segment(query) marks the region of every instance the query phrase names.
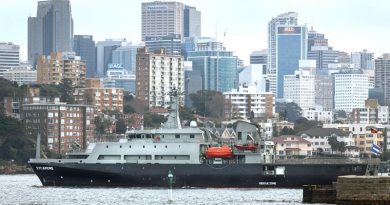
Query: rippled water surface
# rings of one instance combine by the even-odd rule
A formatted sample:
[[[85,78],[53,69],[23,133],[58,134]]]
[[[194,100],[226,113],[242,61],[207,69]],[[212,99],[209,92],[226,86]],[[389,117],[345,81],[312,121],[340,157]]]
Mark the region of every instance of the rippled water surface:
[[[120,204],[137,205],[154,204],[158,205],[163,204],[168,204],[168,190],[161,188],[79,188],[57,187],[43,187],[37,177],[32,175],[0,175],[0,204],[69,204]],[[211,188],[209,189],[173,189],[173,202],[170,204],[195,204],[214,205],[237,204],[242,205],[251,204],[274,205],[291,204],[300,205],[302,198],[302,189],[270,189],[266,188],[258,189],[239,189],[235,188],[227,189],[217,189]]]

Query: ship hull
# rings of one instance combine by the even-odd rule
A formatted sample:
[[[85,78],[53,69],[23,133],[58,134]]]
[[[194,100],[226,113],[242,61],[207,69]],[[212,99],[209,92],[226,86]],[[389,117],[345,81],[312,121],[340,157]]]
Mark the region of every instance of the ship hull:
[[[171,171],[175,178],[175,187],[279,187],[300,188],[304,185],[310,184],[323,185],[331,185],[340,175],[364,175],[368,165],[360,164],[88,164],[66,163],[30,163],[30,164],[44,186],[100,186],[123,187],[168,187],[168,172]],[[285,171],[282,173],[266,171],[276,167],[282,167]]]

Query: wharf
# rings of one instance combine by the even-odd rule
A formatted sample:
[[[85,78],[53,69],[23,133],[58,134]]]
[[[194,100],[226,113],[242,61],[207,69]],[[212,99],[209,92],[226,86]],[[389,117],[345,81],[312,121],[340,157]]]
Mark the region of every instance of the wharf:
[[[349,176],[339,176],[337,182],[332,186],[328,186],[308,185],[303,187],[303,203],[325,203],[341,205],[386,205],[390,204],[390,176],[355,176],[351,175]]]

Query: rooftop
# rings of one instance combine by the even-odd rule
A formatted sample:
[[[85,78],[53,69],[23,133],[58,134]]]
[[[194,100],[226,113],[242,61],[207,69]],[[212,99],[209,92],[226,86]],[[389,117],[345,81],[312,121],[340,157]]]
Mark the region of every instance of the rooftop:
[[[307,134],[305,135],[314,136],[332,136],[330,135],[334,134],[338,136],[348,136],[349,134],[349,132],[346,132],[339,129],[333,128],[313,128],[308,130],[299,132],[298,135]]]

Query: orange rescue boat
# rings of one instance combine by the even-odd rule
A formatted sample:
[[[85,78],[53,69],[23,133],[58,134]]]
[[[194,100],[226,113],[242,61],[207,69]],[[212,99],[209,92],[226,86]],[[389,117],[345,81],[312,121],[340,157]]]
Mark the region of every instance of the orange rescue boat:
[[[232,150],[229,146],[225,145],[221,146],[223,147],[209,147],[206,151],[206,157],[209,158],[215,158],[213,157],[222,158],[231,158],[233,155]]]

